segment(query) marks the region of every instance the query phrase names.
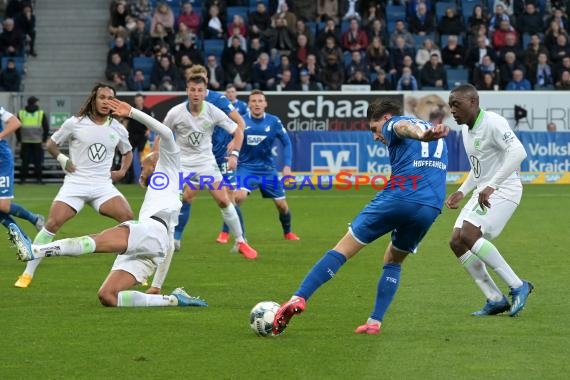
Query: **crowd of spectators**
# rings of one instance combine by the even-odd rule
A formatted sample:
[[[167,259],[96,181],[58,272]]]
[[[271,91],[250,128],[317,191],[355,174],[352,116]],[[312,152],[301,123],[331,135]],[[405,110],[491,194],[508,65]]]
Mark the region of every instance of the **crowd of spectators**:
[[[200,0],[162,0],[111,0],[109,28],[110,39],[106,75],[119,89],[137,91],[174,91],[185,90],[185,71],[194,64],[205,64],[209,74],[209,88],[221,91],[230,82],[239,90],[340,90],[343,84],[370,85],[372,90],[388,90],[447,89],[457,81],[474,83],[479,90],[570,90],[570,23],[567,16],[568,0],[359,0]],[[214,40],[220,40],[224,48],[210,49]],[[140,65],[141,57],[151,64]],[[453,80],[447,76],[455,73]]]
[[[25,59],[26,55],[37,56],[35,49],[35,16],[33,12],[33,6],[31,1],[19,0],[9,0],[3,10],[3,16],[0,26],[0,59],[1,63],[0,72],[0,91],[21,91],[22,76],[25,74]]]

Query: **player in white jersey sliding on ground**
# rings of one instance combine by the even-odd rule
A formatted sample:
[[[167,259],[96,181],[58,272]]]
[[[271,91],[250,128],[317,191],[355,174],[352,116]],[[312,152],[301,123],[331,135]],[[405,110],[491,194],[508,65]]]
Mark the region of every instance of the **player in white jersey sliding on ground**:
[[[177,144],[181,147],[181,167],[184,180],[184,198],[188,201],[194,198],[198,190],[208,190],[220,208],[224,219],[236,241],[236,249],[247,259],[253,259],[257,258],[257,252],[245,241],[238,214],[224,187],[229,187],[230,183],[222,183],[223,178],[212,150],[212,134],[216,126],[222,128],[232,135],[233,139],[230,144],[233,148],[227,159],[228,170],[235,170],[243,140],[243,132],[223,111],[204,100],[206,96],[206,78],[201,75],[191,75],[187,80],[187,89],[188,101],[173,107],[166,115],[163,123],[175,132]]]
[[[68,220],[72,218],[87,204],[93,207],[99,214],[110,217],[119,222],[127,221],[134,217],[129,203],[112,183],[123,178],[132,162],[132,150],[125,127],[110,115],[110,110],[106,102],[115,96],[115,89],[105,84],[97,84],[92,90],[90,95],[77,115],[66,120],[63,124],[47,141],[46,149],[59,162],[66,174],[63,184],[53,202],[45,225],[34,238],[34,244],[42,244],[51,242],[58,231]],[[37,268],[42,260],[36,260],[28,263],[24,272],[13,285],[20,288],[27,288],[30,284]],[[116,171],[110,171],[116,148],[122,153],[121,168]],[[59,147],[68,141],[70,157],[62,154]]]
[[[188,295],[182,288],[177,288],[169,295],[148,294],[126,290],[139,283],[143,283],[165,257],[172,255],[173,249],[173,230],[178,220],[178,216],[181,205],[177,181],[172,180],[163,188],[159,189],[149,186],[139,213],[139,219],[124,222],[117,226],[103,231],[98,234],[60,240],[45,244],[31,244],[15,224],[11,224],[9,230],[10,238],[17,248],[19,258],[24,261],[53,256],[75,256],[93,253],[118,253],[111,271],[101,287],[98,294],[101,303],[106,306],[131,307],[170,306],[208,306],[204,300]],[[115,99],[109,99],[104,102],[119,117],[130,117],[146,125],[161,136],[158,152],[152,153],[144,159],[140,181],[142,186],[146,187],[150,177],[155,173],[177,179],[180,168],[180,151],[169,128],[143,112]]]
[[[472,166],[467,178],[457,191],[449,196],[445,203],[448,208],[457,209],[460,201],[470,192],[474,190],[471,198],[462,209],[456,221],[450,243],[451,248],[461,263],[477,284],[487,299],[485,306],[471,315],[477,316],[494,315],[509,311],[509,316],[516,316],[524,307],[533,287],[531,283],[518,277],[491,241],[498,237],[519,204],[522,196],[522,185],[518,172],[521,162],[527,157],[523,146],[504,118],[496,113],[484,110],[479,107],[479,96],[475,87],[469,84],[459,86],[452,90],[449,99],[451,111],[458,125],[461,125],[464,146]],[[486,266],[491,267],[496,274],[509,286],[512,304],[507,299],[487,272]]]

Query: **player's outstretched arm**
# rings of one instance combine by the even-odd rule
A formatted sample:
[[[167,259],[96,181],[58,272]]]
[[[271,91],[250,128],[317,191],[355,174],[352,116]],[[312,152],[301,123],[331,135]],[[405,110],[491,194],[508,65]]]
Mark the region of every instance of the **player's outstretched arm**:
[[[401,138],[409,138],[421,141],[427,142],[437,140],[448,135],[449,131],[449,128],[442,124],[439,124],[426,130],[415,124],[404,120],[400,120],[394,127],[396,134]]]

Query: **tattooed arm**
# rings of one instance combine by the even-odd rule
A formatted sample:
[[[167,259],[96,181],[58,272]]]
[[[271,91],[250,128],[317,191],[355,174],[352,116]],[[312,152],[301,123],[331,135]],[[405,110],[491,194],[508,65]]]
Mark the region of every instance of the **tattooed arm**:
[[[416,140],[425,141],[432,141],[446,136],[449,132],[449,128],[442,124],[438,124],[438,125],[425,130],[418,125],[414,123],[407,120],[399,120],[394,127],[395,134],[402,139],[409,138]]]

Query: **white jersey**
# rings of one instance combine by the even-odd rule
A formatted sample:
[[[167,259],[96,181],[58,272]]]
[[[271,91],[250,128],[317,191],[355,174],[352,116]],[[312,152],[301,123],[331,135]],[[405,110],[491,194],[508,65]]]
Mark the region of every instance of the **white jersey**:
[[[156,216],[164,220],[172,230],[177,225],[179,212],[182,205],[180,198],[181,191],[179,187],[178,179],[180,170],[180,147],[175,143],[171,131],[161,123],[142,112],[133,108],[131,112],[131,117],[140,122],[146,125],[154,131],[158,133],[161,138],[158,151],[159,157],[154,172],[149,179],[149,185],[146,191],[143,203],[139,212],[139,220],[146,219],[152,216]]]
[[[215,158],[212,151],[212,135],[214,131],[214,127],[219,126],[232,135],[237,128],[237,124],[230,119],[224,112],[208,102],[204,101],[200,114],[196,117],[192,115],[188,109],[188,101],[174,107],[168,112],[163,123],[173,130],[176,136],[176,143],[181,147],[181,167],[194,166],[209,162],[215,162]]]
[[[125,154],[132,150],[126,128],[115,119],[111,118],[103,125],[96,124],[87,116],[79,118],[74,116],[66,120],[63,124],[50,138],[58,145],[68,141],[70,157],[76,168],[75,172],[66,174],[64,181],[82,184],[87,184],[92,181],[111,181],[111,168],[116,148],[118,148],[121,154]]]
[[[512,149],[520,147],[524,149],[520,141],[510,127],[505,118],[493,112],[481,110],[473,128],[469,129],[467,125],[462,125],[462,134],[464,146],[470,163],[474,181],[477,187],[474,193],[477,193],[490,184],[491,180],[504,162],[506,152]],[[520,195],[522,190],[522,185],[518,171],[516,169],[508,178],[503,181],[495,192],[499,196],[509,199],[520,199]]]
[[[6,123],[12,116],[14,116],[13,114],[6,110],[2,107],[0,107],[0,115],[2,122],[2,123]]]

